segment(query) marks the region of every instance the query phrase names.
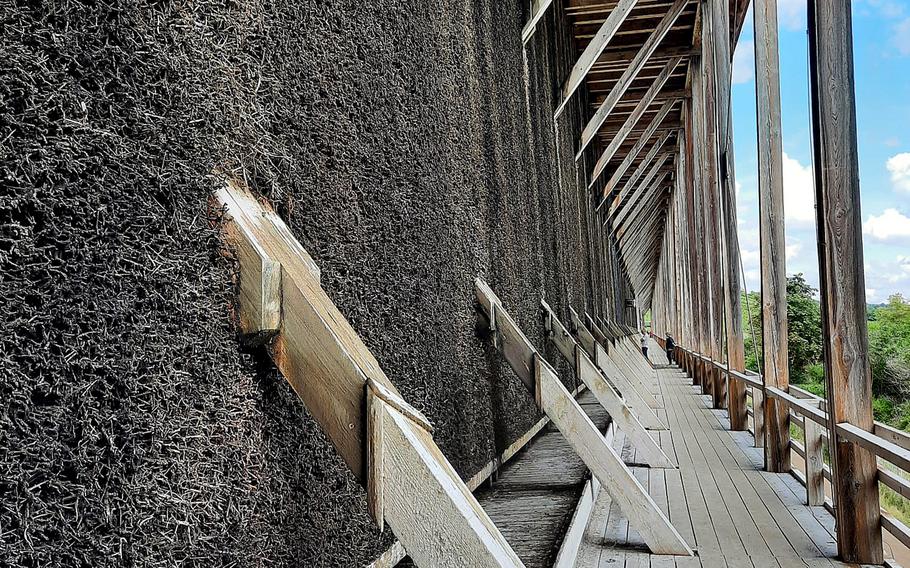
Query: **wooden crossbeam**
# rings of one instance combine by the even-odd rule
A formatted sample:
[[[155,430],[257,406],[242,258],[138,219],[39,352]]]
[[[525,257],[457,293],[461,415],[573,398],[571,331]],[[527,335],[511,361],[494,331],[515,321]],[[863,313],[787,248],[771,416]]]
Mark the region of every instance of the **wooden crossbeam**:
[[[571,71],[569,77],[563,87],[560,101],[554,114],[554,118],[558,118],[573,94],[581,84],[615,34],[639,0],[620,0],[618,4],[611,12],[589,43]]]
[[[617,192],[612,204],[611,208],[615,207],[620,199],[626,194],[629,187],[634,187],[637,182],[648,169],[654,159],[661,159],[657,156],[664,148],[667,142],[674,132],[673,130],[668,130],[661,134],[638,165],[635,170]],[[610,197],[610,194],[605,192],[597,208],[598,212]],[[612,217],[608,215],[604,222],[605,225],[607,220]],[[674,152],[674,150],[669,150],[669,152]]]
[[[552,3],[552,0],[534,0],[531,11],[531,18],[522,30],[522,39],[523,45],[527,43],[536,31],[536,26]]]
[[[693,552],[622,460],[610,446],[578,403],[564,387],[556,372],[537,351],[524,334],[519,331],[518,336],[509,340],[512,345],[524,344],[524,355],[506,360],[515,361],[532,360],[535,383],[534,394],[539,406],[551,419],[578,455],[599,481],[654,554],[667,554],[692,556]],[[502,321],[513,321],[489,286],[478,277],[475,281],[475,291],[480,306],[497,336],[504,340],[503,331],[514,327],[500,325]],[[522,367],[515,372],[525,372]]]
[[[614,170],[604,188],[603,193],[604,198],[608,197],[618,185],[620,181],[639,154],[654,135],[678,101],[670,99],[666,101],[661,107],[648,126],[638,139],[635,144],[626,155],[620,165]],[[657,140],[663,144],[670,135],[672,135],[673,130],[666,130]],[[598,179],[600,174],[598,173],[597,177],[593,177],[588,188],[592,187],[594,182]]]
[[[659,403],[649,387],[641,380],[640,376],[629,362],[625,353],[619,340],[619,333],[614,333],[614,339],[610,341],[609,358],[598,357],[600,360],[608,358],[613,364],[621,376],[631,385],[633,389],[640,393],[643,399],[652,407],[657,407]],[[594,322],[589,320],[586,325],[591,329],[600,329]],[[653,378],[653,371],[644,374],[649,375]],[[615,325],[610,322],[606,322],[611,326]],[[603,343],[600,347],[607,347]]]
[[[319,284],[319,269],[280,218],[237,183],[229,182],[213,198],[225,212],[224,240],[239,260],[239,316],[242,333],[272,334],[267,347],[273,360],[359,481],[367,487],[368,509],[381,529],[387,522],[415,562],[424,566],[452,566],[456,565],[522,567],[522,563],[431,438],[432,427],[423,415],[406,403],[357,334]]]
[[[620,200],[614,200],[614,205],[610,210],[610,214],[613,218],[613,223],[614,229],[632,212],[634,211],[634,207],[642,196],[659,186],[669,174],[667,171],[662,171],[664,164],[673,157],[672,153],[667,153],[653,163],[647,174],[627,198]]]
[[[670,75],[682,59],[681,57],[674,57],[669,60],[651,86],[625,121],[602,154],[595,166],[592,178],[597,179],[613,158],[632,130],[655,99],[663,87]]]
[[[651,467],[668,468],[676,467],[675,463],[664,453],[620,395],[559,320],[548,304],[541,300],[548,327],[548,335],[560,353],[573,367],[579,380],[588,387],[621,430],[628,435],[632,443],[638,450],[638,456]]]
[[[676,0],[632,60],[604,101],[587,124],[582,133],[579,150],[576,156],[576,161],[579,160],[584,151],[594,138],[600,127],[608,117],[619,100],[631,84],[672,26],[687,4],[688,0]]]

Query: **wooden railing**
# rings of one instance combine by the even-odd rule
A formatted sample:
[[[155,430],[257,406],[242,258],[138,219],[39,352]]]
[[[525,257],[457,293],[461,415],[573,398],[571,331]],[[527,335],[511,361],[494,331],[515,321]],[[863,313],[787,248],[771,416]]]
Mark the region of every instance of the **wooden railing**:
[[[762,445],[762,412],[756,412],[764,398],[774,398],[790,410],[790,424],[802,432],[803,442],[790,439],[790,450],[800,457],[803,464],[802,472],[792,465],[790,473],[806,488],[808,505],[825,507],[833,514],[836,504],[825,494],[829,492],[824,483],[832,481],[832,471],[826,459],[829,443],[829,425],[825,399],[792,385],[786,391],[763,384],[761,375],[750,371],[742,372],[728,369],[726,364],[678,345],[676,350],[693,361],[702,361],[726,373],[729,379],[744,382],[748,396],[753,401],[746,413],[752,418],[752,427],[748,430],[755,438],[757,447]],[[910,499],[910,434],[876,421],[872,433],[848,423],[836,424],[838,440],[859,445],[876,455],[878,463],[878,482],[904,499]],[[881,513],[881,528],[910,549],[910,527],[883,509]],[[655,337],[663,347],[663,341]]]

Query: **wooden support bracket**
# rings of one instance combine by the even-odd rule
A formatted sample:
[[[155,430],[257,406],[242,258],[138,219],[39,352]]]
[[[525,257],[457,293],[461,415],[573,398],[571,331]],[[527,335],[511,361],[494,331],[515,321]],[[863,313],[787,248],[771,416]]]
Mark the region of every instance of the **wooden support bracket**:
[[[557,427],[578,455],[603,485],[630,523],[640,534],[653,553],[658,554],[693,555],[692,551],[667,518],[605,439],[572,395],[562,384],[553,368],[544,359],[516,325],[504,338],[503,354],[519,376],[526,371],[525,362],[531,361],[535,397],[542,409]],[[497,297],[482,279],[476,278],[475,291],[481,307],[486,314],[490,314],[490,305],[497,304],[496,315],[501,331],[505,320],[513,323]],[[506,356],[506,346],[510,346],[512,352]]]
[[[224,237],[229,247],[235,251],[240,265],[240,323],[244,333],[272,333],[269,351],[278,369],[296,392],[360,482],[367,487],[369,510],[381,529],[387,522],[416,563],[423,566],[482,566],[515,567],[524,566],[431,438],[432,427],[421,413],[406,403],[344,316],[319,285],[319,269],[278,216],[237,183],[228,182],[213,198],[225,211]]]
[[[615,423],[630,439],[632,443],[638,450],[638,456],[651,467],[660,468],[675,468],[676,464],[665,454],[657,443],[651,436],[625,401],[609,382],[602,372],[589,357],[581,346],[574,340],[547,303],[540,300],[553,332],[550,337],[562,355],[576,369],[576,375],[582,383],[591,390],[597,400],[607,411]]]

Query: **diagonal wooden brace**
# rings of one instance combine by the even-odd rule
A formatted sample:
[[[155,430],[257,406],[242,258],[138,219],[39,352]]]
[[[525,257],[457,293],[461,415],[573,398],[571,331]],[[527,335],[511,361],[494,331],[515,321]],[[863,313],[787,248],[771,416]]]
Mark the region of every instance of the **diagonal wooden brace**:
[[[642,537],[654,554],[693,555],[691,550],[660,509],[611,447],[575,399],[563,385],[552,367],[544,360],[503,307],[499,299],[482,279],[476,278],[475,293],[482,310],[489,316],[492,311],[489,307],[495,304],[496,325],[503,333],[503,354],[520,377],[530,369],[531,389],[541,408],[554,423],[578,455],[604,487]]]
[[[321,287],[318,268],[281,219],[237,183],[229,183],[215,195],[216,205],[226,210],[225,239],[239,260],[241,296],[239,304],[241,327],[254,332],[266,330],[274,333],[268,348],[275,363],[360,482],[367,487],[369,510],[381,528],[387,522],[411,557],[421,566],[473,566],[518,568],[522,563],[432,439],[432,426],[421,413],[405,402],[358,335]],[[279,285],[262,273],[280,274]]]
[[[673,468],[677,465],[664,453],[620,395],[612,386],[597,366],[593,363],[584,350],[571,336],[545,301],[540,300],[552,332],[549,337],[567,361],[574,366],[577,376],[592,392],[620,429],[624,431],[638,451],[638,456],[651,467]]]

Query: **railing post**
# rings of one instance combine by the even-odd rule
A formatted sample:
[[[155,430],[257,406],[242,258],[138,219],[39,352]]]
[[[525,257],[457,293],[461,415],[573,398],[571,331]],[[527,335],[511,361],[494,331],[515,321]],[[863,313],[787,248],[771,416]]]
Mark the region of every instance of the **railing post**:
[[[825,494],[824,489],[824,468],[822,433],[823,428],[813,420],[804,416],[805,458],[805,472],[807,496],[807,506],[820,506],[824,505]]]
[[[872,452],[839,436],[837,424],[847,423],[865,431],[873,431],[871,371],[869,366],[857,143],[853,61],[851,0],[810,0],[809,17],[810,88],[813,131],[819,272],[829,434],[839,556],[846,562],[880,565],[883,561],[881,523],[876,458]]]
[[[765,398],[763,393],[760,389],[752,387],[753,411],[754,448],[765,447]]]

